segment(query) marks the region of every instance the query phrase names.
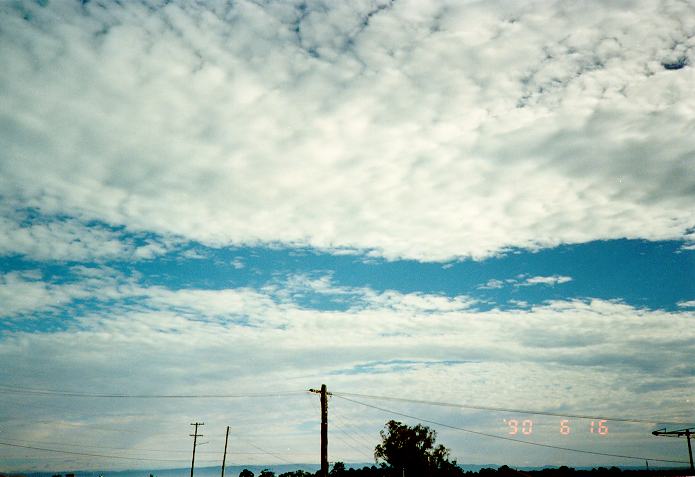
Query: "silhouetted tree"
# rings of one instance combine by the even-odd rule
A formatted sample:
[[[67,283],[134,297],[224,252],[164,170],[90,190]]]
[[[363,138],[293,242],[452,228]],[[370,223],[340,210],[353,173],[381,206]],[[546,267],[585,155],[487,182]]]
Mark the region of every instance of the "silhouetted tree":
[[[265,469],[260,472],[259,477],[275,477],[275,473],[274,472],[269,470],[270,469]]]
[[[303,470],[295,470],[297,471],[288,472],[280,474],[279,477],[310,477],[314,475],[316,475]]]
[[[341,477],[345,475],[346,474],[346,470],[345,466],[343,462],[335,462],[330,472],[330,475],[336,477]]]
[[[247,469],[244,469],[240,472],[239,477],[254,477],[254,473],[251,471]]]
[[[376,460],[390,466],[392,475],[399,477],[404,473],[408,477],[422,477],[439,476],[454,477],[463,475],[463,471],[457,466],[455,461],[449,461],[449,450],[442,445],[436,445],[436,432],[428,427],[420,424],[412,427],[397,421],[392,420],[386,423],[384,430],[380,431],[382,442],[376,446],[374,455]]]

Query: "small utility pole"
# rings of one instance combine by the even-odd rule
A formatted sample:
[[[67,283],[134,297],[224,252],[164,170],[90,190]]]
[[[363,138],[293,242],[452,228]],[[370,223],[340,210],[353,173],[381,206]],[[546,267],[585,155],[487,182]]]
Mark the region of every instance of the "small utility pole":
[[[192,457],[191,470],[190,477],[193,477],[194,470],[195,456],[197,441],[197,437],[202,437],[203,435],[202,434],[198,434],[198,427],[204,425],[204,423],[194,422],[196,423],[191,423],[191,425],[196,427],[195,428],[194,434],[190,434],[190,436],[194,438],[193,445]]]
[[[690,469],[693,472],[695,472],[695,467],[693,461],[693,457],[691,443],[690,441],[692,436],[695,434],[695,427],[690,427],[682,429],[669,431],[666,431],[666,428],[654,431],[651,433],[656,436],[671,436],[680,437],[684,436],[686,437],[689,455]]]
[[[695,467],[693,461],[692,449],[691,444],[691,436],[692,434],[690,429],[686,429],[685,435],[686,435],[688,447],[690,464],[691,471],[695,472]]]
[[[226,460],[227,446],[230,427],[231,426],[227,426],[226,429],[225,444],[224,449],[223,460],[222,464],[221,477],[224,477]]]
[[[321,477],[328,477],[328,407],[326,385],[322,383],[321,390]]]
[[[320,390],[313,389],[309,389],[309,391],[316,394],[320,394],[321,406],[321,464],[320,477],[328,477],[328,406],[327,397],[330,393],[327,392],[326,385],[323,383]]]

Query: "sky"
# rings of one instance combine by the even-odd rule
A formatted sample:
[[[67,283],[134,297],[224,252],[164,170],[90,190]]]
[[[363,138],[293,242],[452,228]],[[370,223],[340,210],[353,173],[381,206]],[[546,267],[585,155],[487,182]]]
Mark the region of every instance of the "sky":
[[[329,392],[329,460],[368,463],[387,420],[429,424],[460,464],[560,465],[658,465],[676,465],[687,460],[685,441],[651,436],[656,427],[694,425],[695,340],[695,2],[673,0],[568,1],[276,0],[199,1],[5,0],[0,5],[0,471],[186,467],[190,459],[192,422],[203,422],[199,465],[219,465],[226,426],[231,426],[229,462],[236,464],[318,463],[320,400],[306,390],[327,384]],[[447,407],[364,395],[456,404]],[[532,445],[528,442],[608,454],[600,455]]]

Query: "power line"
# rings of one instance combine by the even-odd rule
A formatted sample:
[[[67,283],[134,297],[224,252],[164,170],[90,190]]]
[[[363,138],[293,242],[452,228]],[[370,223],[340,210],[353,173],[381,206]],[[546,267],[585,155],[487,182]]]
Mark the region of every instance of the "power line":
[[[104,431],[117,433],[130,434],[141,434],[142,431],[137,430],[107,427],[97,424],[93,424],[81,422],[72,422],[59,420],[41,419],[27,419],[14,417],[4,420],[0,420],[0,424],[8,424],[11,422],[19,422],[20,424],[33,423],[59,430],[66,430],[63,428],[72,428],[76,430]],[[161,431],[171,428],[173,424],[170,423],[166,428],[156,428]],[[124,417],[137,417],[131,415],[121,416]],[[109,418],[114,416],[105,416]],[[148,430],[152,429],[150,426]]]
[[[362,438],[357,434],[348,430],[350,426],[346,424],[340,419],[336,418],[335,413],[334,413],[332,421],[338,423],[337,428],[334,423],[333,428],[344,434],[348,437],[359,446],[369,448],[370,450],[373,449],[374,444],[365,440],[366,439]]]
[[[4,446],[50,452],[71,455],[117,459],[127,460],[142,461],[180,462],[188,460],[186,459],[167,459],[157,458],[135,457],[120,456],[92,453],[88,453],[55,449],[15,444],[4,442],[0,442],[0,445]]]
[[[93,445],[77,443],[67,443],[51,441],[40,441],[20,439],[10,438],[5,440],[11,443],[23,443],[43,445],[55,445],[63,447],[99,449],[104,450],[117,450],[141,452],[187,453],[190,449],[156,449],[150,448],[128,447],[97,446]],[[227,455],[263,455],[267,454],[266,452],[234,451],[228,451]],[[216,455],[222,455],[222,451],[197,451],[197,454]],[[295,453],[279,453],[277,454],[296,455],[313,455],[316,453],[303,453],[297,452]]]
[[[533,415],[541,415],[587,419],[651,424],[660,423],[672,425],[683,425],[688,423],[678,422],[672,422],[655,419],[625,418],[619,417],[597,416],[583,415],[534,410],[497,407],[453,403],[421,400],[395,397],[332,391],[332,395],[339,397],[343,397],[347,396],[380,400],[386,400],[422,404],[446,407],[454,407],[458,408],[517,413]]]
[[[369,442],[370,448],[374,442],[378,432],[375,431],[374,434],[369,434],[359,428],[354,424],[349,424],[346,420],[350,422],[352,418],[342,414],[338,408],[334,408],[332,414],[333,420],[337,420],[339,424],[350,429],[354,434],[364,442]]]
[[[341,419],[337,417],[334,412],[332,420],[333,423],[332,428],[337,430],[344,435],[349,438],[357,445],[361,447],[365,447],[371,449],[373,448],[373,444],[361,438],[356,434],[348,430],[350,426]],[[336,427],[336,423],[338,424]]]
[[[79,430],[87,428],[90,430],[104,431],[111,432],[129,434],[138,434],[141,432],[131,430],[114,428],[104,427],[98,425],[94,425],[81,423],[76,423],[61,421],[44,420],[34,419],[23,419],[14,418],[6,420],[0,422],[4,424],[11,422],[30,423],[30,422],[58,428],[69,427]]]
[[[482,436],[530,445],[567,451],[595,455],[623,458],[674,463],[689,463],[685,461],[651,458],[637,456],[633,456],[605,453],[545,444],[508,437],[500,436],[455,426],[407,414],[365,403],[342,396],[334,394],[338,398],[388,413],[397,415],[444,427],[469,433]]]
[[[367,453],[352,445],[349,442],[337,435],[335,435],[331,437],[335,437],[344,444],[351,449],[359,454],[368,458],[371,459],[374,457],[367,454]]]
[[[253,443],[244,438],[239,437],[239,439],[240,439],[258,450],[265,454],[269,455],[289,464],[293,464],[294,463],[290,461],[281,456],[277,453],[272,452],[268,451]]]
[[[108,450],[119,450],[145,452],[164,452],[168,453],[177,452],[188,452],[188,449],[159,449],[143,448],[121,447],[99,446],[77,443],[67,443],[51,441],[39,441],[11,438],[9,439],[13,443],[19,442],[20,443],[36,444],[41,445],[57,445],[62,447],[85,448]],[[213,454],[221,454],[221,452],[212,451],[200,452],[200,453]]]
[[[4,385],[0,385],[0,393],[71,397],[90,398],[117,398],[140,399],[193,399],[240,398],[263,397],[285,397],[289,395],[306,394],[306,390],[296,390],[272,392],[225,394],[140,394],[118,393],[91,393],[72,391],[14,387]]]

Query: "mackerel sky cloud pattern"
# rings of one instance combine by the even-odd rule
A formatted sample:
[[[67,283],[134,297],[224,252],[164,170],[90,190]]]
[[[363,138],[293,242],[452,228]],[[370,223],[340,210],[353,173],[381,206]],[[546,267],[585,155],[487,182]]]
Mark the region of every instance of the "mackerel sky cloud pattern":
[[[301,390],[327,382],[332,389],[479,404],[692,420],[695,340],[695,4],[691,1],[357,1],[19,1],[0,4],[0,363],[0,384],[11,387],[149,393]],[[284,449],[292,462],[311,461],[316,442],[313,401],[299,396],[288,409],[273,401],[163,403],[86,401],[14,394],[0,390],[0,438],[18,441],[106,442],[116,448],[187,447],[188,421],[235,422],[239,433],[267,449]],[[518,465],[595,463],[591,458],[484,441],[446,430],[439,432],[462,462],[485,463],[502,454]],[[649,439],[650,427],[625,426],[599,445],[613,453],[682,458],[680,447]],[[9,470],[72,469],[89,464],[78,457],[35,455],[0,447]],[[502,416],[403,406],[402,410],[503,435]],[[388,417],[340,403],[334,411],[361,432],[374,436]],[[374,450],[334,443],[335,460],[362,461]],[[138,442],[102,430],[132,428],[141,433]],[[572,435],[572,446],[595,449],[589,435]],[[538,441],[552,441],[539,420]],[[33,427],[16,425],[34,419],[44,423]],[[107,460],[92,465],[118,466]]]

